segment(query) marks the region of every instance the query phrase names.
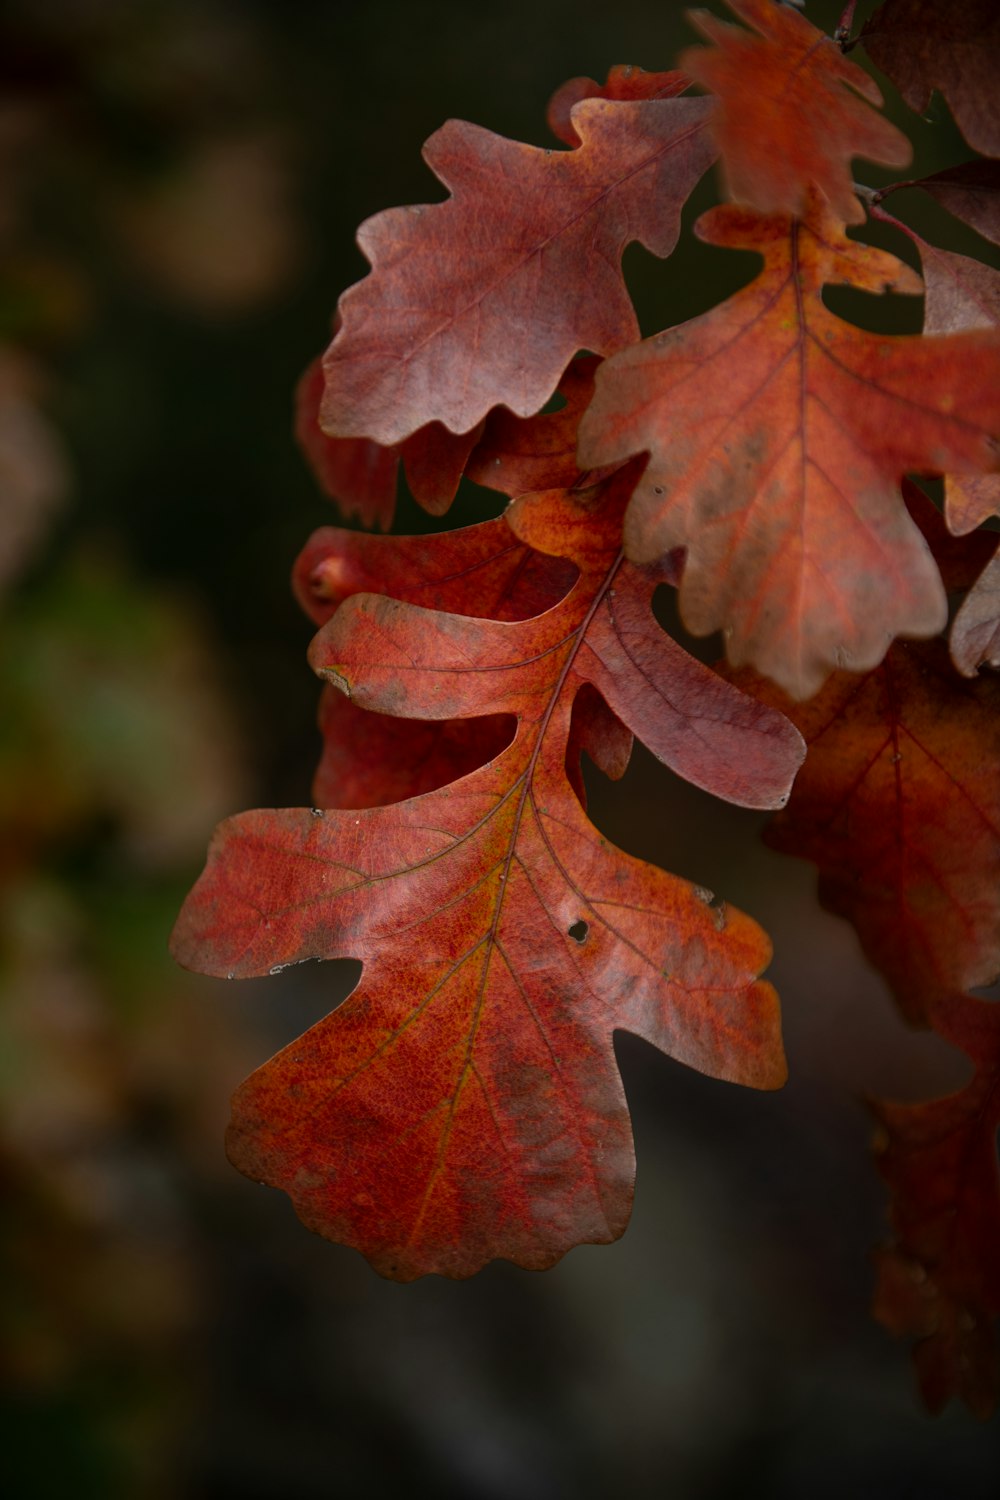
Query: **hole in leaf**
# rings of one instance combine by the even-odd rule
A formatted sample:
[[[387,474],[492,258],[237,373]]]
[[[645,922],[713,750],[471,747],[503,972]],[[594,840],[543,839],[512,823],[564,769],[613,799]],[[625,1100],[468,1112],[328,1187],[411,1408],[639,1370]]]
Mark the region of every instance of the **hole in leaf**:
[[[589,933],[589,925],[584,919],[578,919],[568,930],[568,935],[579,944],[583,944],[586,940]]]

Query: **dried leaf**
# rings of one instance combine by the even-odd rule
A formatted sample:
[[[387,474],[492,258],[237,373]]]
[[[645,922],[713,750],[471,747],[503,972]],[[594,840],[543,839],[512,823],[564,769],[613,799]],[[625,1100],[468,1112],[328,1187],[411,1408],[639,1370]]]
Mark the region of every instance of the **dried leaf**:
[[[446,512],[456,494],[468,457],[479,437],[481,428],[457,437],[437,423],[428,424],[399,445],[385,447],[365,438],[329,438],[319,426],[319,414],[324,392],[322,361],[318,358],[309,365],[297,385],[295,403],[295,435],[322,490],[335,501],[347,517],[356,517],[363,525],[388,530],[393,520],[400,462],[404,463],[407,480],[414,498],[426,511],[437,516]]]
[[[573,107],[585,99],[602,98],[621,102],[676,97],[690,86],[691,79],[679,71],[652,73],[632,65],[616,65],[611,68],[603,85],[588,77],[578,77],[568,81],[557,90],[549,102],[546,119],[550,129],[557,139],[572,147],[578,147],[582,142],[571,119]]]
[[[676,244],[681,207],[715,155],[704,127],[708,101],[675,99],[624,103],[587,98],[573,108],[573,123],[583,143],[574,151],[554,152],[512,142],[466,122],[450,121],[427,142],[424,159],[454,196],[442,203],[389,210],[365,222],[357,239],[374,269],[340,301],[341,328],[323,361],[327,380],[321,422],[328,434],[395,444],[436,419],[456,434],[469,432],[498,404],[526,417],[539,410],[551,395],[571,357],[582,348],[602,355],[635,339],[639,328],[621,275],[620,258],[625,246],[636,239],[662,257]]]
[[[876,336],[839,320],[822,303],[823,284],[841,283],[872,291],[918,291],[920,280],[895,257],[848,239],[816,198],[805,222],[762,216],[727,205],[701,217],[695,229],[708,243],[757,249],[766,265],[755,281],[712,312],[610,357],[597,372],[597,394],[581,425],[580,462],[595,466],[650,452],[626,521],[626,550],[640,562],[682,545],[689,549],[679,601],[685,625],[698,635],[723,628],[732,665],[751,663],[798,698],[815,692],[833,666],[870,667],[880,659],[894,634],[934,634],[945,622],[945,597],[934,563],[899,498],[899,479],[907,470],[973,472],[997,468],[1000,425],[1000,336],[976,331],[944,338]]]
[[[922,114],[927,110],[935,87],[944,95],[961,132],[970,146],[987,156],[1000,157],[1000,107],[997,96],[997,78],[1000,73],[1000,11],[993,0],[963,0],[959,3],[944,3],[940,0],[885,0],[862,27],[861,38],[873,63],[892,80],[911,109]]]
[[[982,665],[1000,668],[1000,558],[995,554],[971,589],[955,617],[950,634],[951,659],[964,676],[974,676]]]
[[[986,1419],[995,1410],[1000,1392],[1000,1370],[993,1322],[1000,1313],[1000,1167],[997,1157],[997,1132],[1000,1127],[1000,1006],[965,995],[951,995],[937,1000],[932,1017],[935,1029],[964,1050],[976,1065],[973,1080],[956,1094],[926,1103],[906,1104],[875,1102],[872,1107],[882,1128],[876,1146],[880,1171],[891,1189],[894,1244],[880,1254],[875,1316],[894,1334],[918,1338],[914,1356],[924,1400],[931,1411],[938,1412],[954,1395],[962,1398],[976,1416]]]
[[[709,904],[704,892],[615,851],[588,822],[565,774],[574,698],[588,684],[674,768],[719,792],[758,805],[782,800],[802,749],[789,726],[688,658],[655,624],[648,604],[660,574],[632,567],[617,550],[631,476],[625,473],[587,503],[553,491],[515,502],[510,521],[520,542],[573,560],[580,575],[565,599],[541,615],[514,622],[472,620],[368,595],[348,598],[316,640],[313,664],[367,709],[452,719],[491,710],[518,716],[517,736],[495,761],[446,788],[398,805],[355,813],[257,812],[221,825],[205,872],[181,914],[173,945],[182,962],[215,973],[250,975],[311,957],[352,955],[366,963],[362,981],[351,1000],[250,1078],[236,1094],[229,1151],[247,1174],[286,1187],[310,1227],[361,1249],[382,1274],[405,1280],[430,1271],[465,1277],[496,1255],[541,1269],[578,1242],[612,1240],[624,1230],[631,1200],[633,1161],[627,1110],[610,1042],[614,1028],[634,1030],[692,1067],[754,1086],[775,1087],[784,1078],[773,990],[754,979],[767,959],[766,939],[749,919]]]
[[[917,237],[924,270],[926,289],[925,333],[933,334],[972,329],[1000,330],[1000,273],[977,260],[935,247]],[[946,511],[949,527],[957,534],[967,533],[1000,509],[1000,474],[949,477],[946,484]]]
[[[715,46],[690,48],[681,55],[680,66],[717,97],[718,105],[711,125],[719,146],[729,196],[764,213],[800,215],[808,208],[810,186],[817,186],[828,198],[834,213],[847,223],[863,223],[865,214],[854,192],[849,160],[857,155],[890,166],[906,166],[912,157],[911,144],[898,128],[869,107],[882,105],[882,94],[874,79],[843,55],[838,45],[795,11],[772,0],[727,0],[730,9],[754,28],[753,32],[726,22],[706,11],[687,12],[692,23]]]
[[[1000,162],[993,160],[972,160],[905,185],[919,187],[953,215],[964,221],[981,235],[996,244],[1000,244]]]
[[[880,666],[864,676],[838,671],[811,702],[796,705],[759,678],[737,673],[734,681],[788,715],[806,739],[807,756],[787,807],[773,819],[766,836],[771,847],[817,863],[821,904],[852,922],[867,956],[887,980],[904,1015],[914,1023],[926,1024],[936,996],[992,983],[1000,971],[1000,786],[996,773],[1000,744],[1000,681],[987,677],[968,683],[952,668],[943,639],[918,643],[896,642]],[[927,498],[916,494],[911,502],[951,585],[972,577],[986,537],[951,539]]]
[[[487,419],[481,440],[474,451],[467,468],[467,476],[476,483],[514,497],[534,491],[556,488],[579,488],[582,480],[576,456],[579,422],[594,395],[594,378],[601,361],[592,355],[571,362],[557,387],[565,403],[559,410],[522,419],[505,408],[496,408]]]
[[[293,589],[304,609],[317,625],[325,624],[339,604],[352,594],[388,590],[399,600],[456,613],[500,620],[524,619],[555,605],[571,586],[577,572],[568,561],[542,555],[517,542],[506,523],[500,520],[435,536],[372,538],[327,527],[315,532],[293,570]],[[401,719],[364,709],[328,685],[321,695],[319,723],[324,749],[313,785],[313,799],[318,808],[364,808],[384,805],[433,790],[468,773],[500,753],[512,738],[513,722],[508,715],[441,721]]]

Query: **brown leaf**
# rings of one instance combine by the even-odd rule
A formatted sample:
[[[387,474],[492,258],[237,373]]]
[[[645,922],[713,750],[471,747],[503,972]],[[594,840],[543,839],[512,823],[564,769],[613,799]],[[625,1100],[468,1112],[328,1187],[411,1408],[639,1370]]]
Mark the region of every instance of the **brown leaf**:
[[[865,22],[860,37],[873,63],[892,80],[911,109],[922,114],[927,110],[934,88],[942,92],[968,145],[988,156],[1000,157],[1000,107],[997,95],[997,79],[1000,72],[1000,13],[994,0],[946,0],[886,0]]]
[[[1000,244],[1000,162],[993,160],[973,160],[939,172],[905,185],[919,187],[949,212],[963,221],[995,244]]]
[[[984,1420],[994,1412],[1000,1390],[1000,1371],[993,1322],[1000,1313],[1000,1165],[997,1158],[997,1132],[1000,1127],[1000,1006],[967,995],[942,996],[933,1007],[934,1028],[970,1055],[976,1070],[970,1084],[951,1096],[925,1103],[907,1104],[876,1102],[871,1105],[882,1128],[876,1143],[879,1168],[891,1191],[894,1244],[881,1253],[874,1314],[892,1333],[919,1339],[914,1354],[924,1400],[934,1413],[956,1395]]]

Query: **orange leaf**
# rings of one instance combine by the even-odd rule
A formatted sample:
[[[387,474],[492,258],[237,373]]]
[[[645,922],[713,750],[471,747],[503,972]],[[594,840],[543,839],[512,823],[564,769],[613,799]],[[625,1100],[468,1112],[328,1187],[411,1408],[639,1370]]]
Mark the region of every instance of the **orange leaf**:
[[[856,155],[887,165],[904,166],[911,160],[911,145],[903,133],[868,106],[882,104],[881,90],[869,75],[843,55],[838,45],[795,11],[772,0],[727,0],[730,9],[752,26],[757,34],[724,22],[706,11],[688,12],[691,21],[715,46],[690,48],[680,58],[681,67],[718,97],[718,109],[712,120],[730,196],[765,213],[801,214],[807,209],[810,185],[820,187],[843,222],[862,223],[865,215],[854,192],[849,160]]]
[[[427,142],[424,159],[454,195],[443,203],[389,210],[365,222],[357,239],[374,269],[340,299],[341,328],[325,357],[326,389],[321,421],[328,434],[395,444],[435,419],[457,434],[468,432],[497,404],[526,417],[544,406],[573,354],[584,348],[602,355],[635,339],[638,329],[619,263],[625,245],[637,239],[657,255],[668,256],[677,241],[681,207],[715,155],[704,125],[710,106],[706,100],[674,99],[622,102],[591,97],[574,106],[571,119],[582,143],[575,151],[548,151],[505,139],[466,122],[450,121]]]
[[[963,995],[943,996],[933,1008],[933,1027],[972,1057],[976,1071],[969,1085],[949,1097],[918,1104],[875,1102],[872,1106],[882,1128],[876,1146],[880,1170],[891,1191],[894,1244],[880,1253],[875,1315],[892,1333],[919,1339],[914,1352],[922,1392],[930,1411],[939,1411],[952,1396],[960,1396],[977,1416],[986,1419],[996,1407],[1000,1381],[993,1321],[1000,1313],[1000,1168],[997,1157],[997,1132],[1000,1127],[1000,1006]]]
[[[447,720],[490,711],[517,716],[515,739],[493,761],[450,786],[393,806],[354,812],[257,812],[221,825],[206,870],[180,917],[173,945],[182,962],[216,974],[250,975],[309,958],[350,955],[365,961],[363,980],[351,1000],[251,1077],[236,1094],[230,1141],[231,1158],[249,1175],[284,1187],[311,1228],[361,1249],[382,1274],[406,1280],[430,1271],[465,1277],[496,1255],[541,1269],[578,1242],[613,1240],[626,1226],[632,1192],[633,1158],[627,1111],[610,1039],[616,1027],[634,1030],[692,1067],[753,1086],[775,1087],[784,1079],[775,994],[755,977],[769,957],[766,938],[749,919],[711,904],[708,894],[618,852],[589,824],[566,776],[567,749],[577,693],[597,690],[617,716],[679,772],[734,799],[763,806],[783,799],[802,750],[791,727],[687,657],[654,623],[649,604],[661,573],[624,562],[617,545],[632,476],[623,474],[585,501],[554,492],[525,497],[509,513],[516,538],[539,551],[571,557],[580,577],[563,599],[543,614],[519,621],[474,620],[361,593],[347,599],[315,640],[313,663],[364,708]]]
[[[686,626],[698,635],[724,628],[730,662],[751,663],[798,698],[815,692],[833,666],[872,667],[895,634],[929,635],[945,624],[945,596],[932,559],[899,498],[899,479],[906,470],[976,472],[998,467],[996,436],[1000,431],[1000,336],[979,331],[942,338],[877,336],[840,321],[822,303],[823,284],[846,284],[870,291],[918,291],[919,278],[893,256],[850,240],[816,198],[805,221],[762,216],[730,206],[713,209],[695,227],[708,243],[759,250],[766,264],[757,279],[716,310],[610,357],[597,372],[597,394],[579,429],[581,463],[597,467],[642,452],[651,453],[626,519],[626,550],[640,562],[680,545],[689,549],[679,603]]]

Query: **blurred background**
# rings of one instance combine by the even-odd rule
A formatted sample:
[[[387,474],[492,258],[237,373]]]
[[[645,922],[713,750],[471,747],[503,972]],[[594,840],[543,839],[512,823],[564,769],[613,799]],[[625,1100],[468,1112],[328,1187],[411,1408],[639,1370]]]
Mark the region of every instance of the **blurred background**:
[[[720,892],[773,934],[792,1081],[779,1096],[758,1096],[696,1076],[627,1035],[617,1039],[640,1157],[635,1218],[619,1245],[580,1248],[543,1276],[496,1264],[469,1283],[384,1284],[354,1253],[309,1236],[282,1195],[253,1186],[228,1168],[221,1146],[230,1092],[245,1074],[347,994],[357,966],[333,963],[235,987],[182,974],[165,955],[170,926],[218,818],[253,805],[305,805],[319,747],[306,624],[291,601],[287,573],[312,528],[335,520],[292,443],[290,398],[300,370],[325,344],[336,296],[366,269],[352,235],[379,208],[441,196],[419,158],[420,143],[449,115],[545,145],[544,104],[561,81],[624,61],[664,69],[693,37],[680,6],[643,0],[482,0],[481,4],[270,0],[0,0],[0,1005],[0,1448],[9,1496],[310,1498],[401,1493],[496,1500],[615,1495],[705,1500],[754,1488],[768,1496],[993,1497],[1000,1465],[998,1432],[953,1409],[932,1422],[919,1409],[907,1353],[870,1322],[871,1250],[887,1232],[863,1094],[924,1098],[959,1084],[966,1068],[941,1042],[906,1033],[847,927],[817,909],[814,870],[763,850],[758,819],[685,788],[641,751],[622,786],[593,786],[593,818],[621,846]],[[747,278],[752,260],[686,240],[667,269],[634,246],[626,258],[646,332],[704,311]],[[941,103],[927,123],[894,113],[916,137],[923,171],[967,156]],[[499,498],[469,487],[444,525],[498,513]],[[919,328],[919,305],[861,314]],[[399,530],[438,526],[402,496]],[[713,199],[707,180],[688,207],[687,223]],[[806,7],[831,30],[838,4]]]

